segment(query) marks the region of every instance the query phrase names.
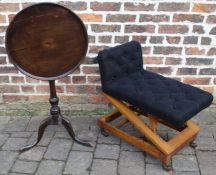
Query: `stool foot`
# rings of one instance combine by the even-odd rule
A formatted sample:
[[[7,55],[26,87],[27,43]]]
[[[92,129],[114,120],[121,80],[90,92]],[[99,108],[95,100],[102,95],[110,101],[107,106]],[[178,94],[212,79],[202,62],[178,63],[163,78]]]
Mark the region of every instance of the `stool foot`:
[[[162,164],[162,168],[166,171],[170,171],[173,170],[171,164],[171,163],[167,164]]]
[[[110,136],[109,135],[109,133],[104,130],[106,129],[102,128],[101,127],[101,131],[100,129],[102,135],[106,137]]]
[[[189,143],[190,147],[195,148],[198,146],[196,142],[194,141],[193,141]]]

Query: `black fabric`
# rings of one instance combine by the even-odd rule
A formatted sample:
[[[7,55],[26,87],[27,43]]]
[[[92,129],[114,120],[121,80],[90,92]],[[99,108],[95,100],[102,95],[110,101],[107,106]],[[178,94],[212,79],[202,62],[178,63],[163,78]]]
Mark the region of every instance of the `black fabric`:
[[[209,93],[192,86],[180,82],[143,69],[142,53],[140,44],[134,40],[125,44],[118,46],[99,52],[98,56],[98,60],[101,77],[102,86],[102,90],[106,93],[110,95],[126,102],[145,111],[174,125],[182,125],[199,112],[210,105],[214,97]]]

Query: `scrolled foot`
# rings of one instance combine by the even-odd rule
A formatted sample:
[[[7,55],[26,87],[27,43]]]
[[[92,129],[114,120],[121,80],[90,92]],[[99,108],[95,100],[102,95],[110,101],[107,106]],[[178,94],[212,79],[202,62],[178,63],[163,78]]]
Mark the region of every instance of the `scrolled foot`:
[[[24,152],[32,148],[38,144],[38,142],[33,143],[35,144],[25,146],[19,150],[20,153]]]
[[[93,145],[89,143],[87,142],[89,141],[85,141],[80,139],[76,137],[72,127],[69,120],[62,116],[61,115],[62,119],[62,124],[65,128],[73,140],[82,145],[90,147],[93,147]]]
[[[100,130],[102,135],[106,137],[110,136],[109,135],[109,133],[104,130],[106,129],[103,128]]]
[[[163,164],[162,167],[165,171],[169,171],[173,170],[171,164]]]
[[[78,143],[85,146],[89,147],[93,147],[93,145],[87,141],[79,139],[80,138],[78,138],[76,136],[74,140]]]
[[[190,147],[195,148],[198,146],[196,142],[194,141],[193,141],[189,143]]]
[[[47,118],[41,122],[41,126],[40,124],[38,131],[38,135],[37,140],[34,144],[25,146],[19,150],[21,151],[19,152],[23,152],[28,150],[32,148],[37,145],[40,141],[42,137],[47,126],[51,123],[52,119],[53,118],[48,117],[50,118]]]

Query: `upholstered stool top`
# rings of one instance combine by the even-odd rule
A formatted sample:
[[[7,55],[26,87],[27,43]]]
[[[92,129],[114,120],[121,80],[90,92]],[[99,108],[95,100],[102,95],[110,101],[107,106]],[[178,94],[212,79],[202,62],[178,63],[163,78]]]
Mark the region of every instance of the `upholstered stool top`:
[[[142,53],[140,44],[135,41],[131,41],[131,42],[118,46],[102,51],[98,55],[98,59],[101,76],[102,86],[102,90],[106,93],[110,95],[126,102],[145,111],[174,125],[182,125],[199,112],[210,105],[214,97],[209,93],[197,88],[180,82],[143,69]]]

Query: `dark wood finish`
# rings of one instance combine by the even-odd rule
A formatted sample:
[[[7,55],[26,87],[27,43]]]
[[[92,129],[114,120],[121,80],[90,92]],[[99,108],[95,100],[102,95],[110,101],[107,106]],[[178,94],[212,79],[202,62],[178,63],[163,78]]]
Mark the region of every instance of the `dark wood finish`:
[[[93,146],[90,142],[89,144],[88,141],[82,140],[75,136],[74,132],[69,120],[67,118],[63,117],[62,118],[62,124],[66,129],[69,134],[73,140],[82,145],[90,147],[94,147]]]
[[[157,118],[147,113],[144,114],[149,120],[150,125],[149,126],[139,117],[140,113],[134,108],[125,104],[119,100],[107,94],[103,93],[104,96],[114,105],[117,110],[103,117],[98,120],[98,124],[102,131],[105,136],[108,136],[109,132],[117,136],[133,145],[146,152],[158,159],[162,161],[164,169],[169,171],[171,168],[170,163],[172,156],[176,154],[178,151],[191,142],[195,139],[200,129],[195,123],[190,120],[186,122],[183,127],[176,127],[165,122],[161,120],[157,120]],[[180,132],[178,134],[168,141],[163,140],[157,133],[157,124],[158,122],[163,124],[176,130]],[[119,128],[128,122],[138,129],[144,136],[148,140],[143,140],[134,136],[130,135]],[[121,117],[121,113],[125,117],[119,125],[114,126],[110,124],[111,121]]]
[[[50,112],[51,117],[49,117],[43,121],[39,127],[38,131],[38,135],[37,140],[34,144],[25,146],[22,148],[21,148],[20,152],[23,152],[28,150],[32,148],[37,145],[40,141],[48,125],[58,125],[58,124],[60,120],[62,124],[65,128],[68,133],[74,141],[85,146],[92,147],[92,144],[91,144],[86,141],[80,139],[76,137],[72,127],[69,120],[62,116],[61,113],[59,106],[58,107],[59,98],[57,97],[55,85],[55,81],[53,80],[51,81],[49,81],[50,89],[50,97],[49,101],[51,105]]]
[[[20,149],[20,152],[24,152],[32,148],[38,144],[42,138],[46,128],[48,128],[46,127],[52,123],[52,117],[48,117],[50,118],[47,118],[41,122],[41,123],[38,130],[38,134],[37,141],[31,145],[24,146],[24,147]]]
[[[65,7],[50,3],[43,3],[31,6],[23,10],[16,15],[8,27],[6,35],[6,48],[11,62],[23,73],[33,78],[44,80],[54,80],[65,76],[73,72],[81,62],[85,56],[87,51],[88,45],[87,33],[84,25],[79,17]]]
[[[88,46],[87,32],[84,25],[78,16],[65,7],[51,3],[41,3],[29,7],[23,10],[16,15],[8,27],[6,34],[6,48],[10,61],[24,74],[30,77],[41,80],[48,80],[50,88],[50,97],[49,101],[51,105],[50,113],[50,117],[44,120],[39,127],[37,141],[33,144],[25,147],[21,149],[22,152],[32,148],[40,142],[45,130],[48,125],[58,125],[60,122],[65,128],[73,140],[80,144],[91,147],[93,146],[89,143],[81,140],[75,136],[74,132],[69,120],[62,116],[58,105],[59,99],[56,93],[55,80],[63,77],[71,73],[79,66],[86,54]]]

